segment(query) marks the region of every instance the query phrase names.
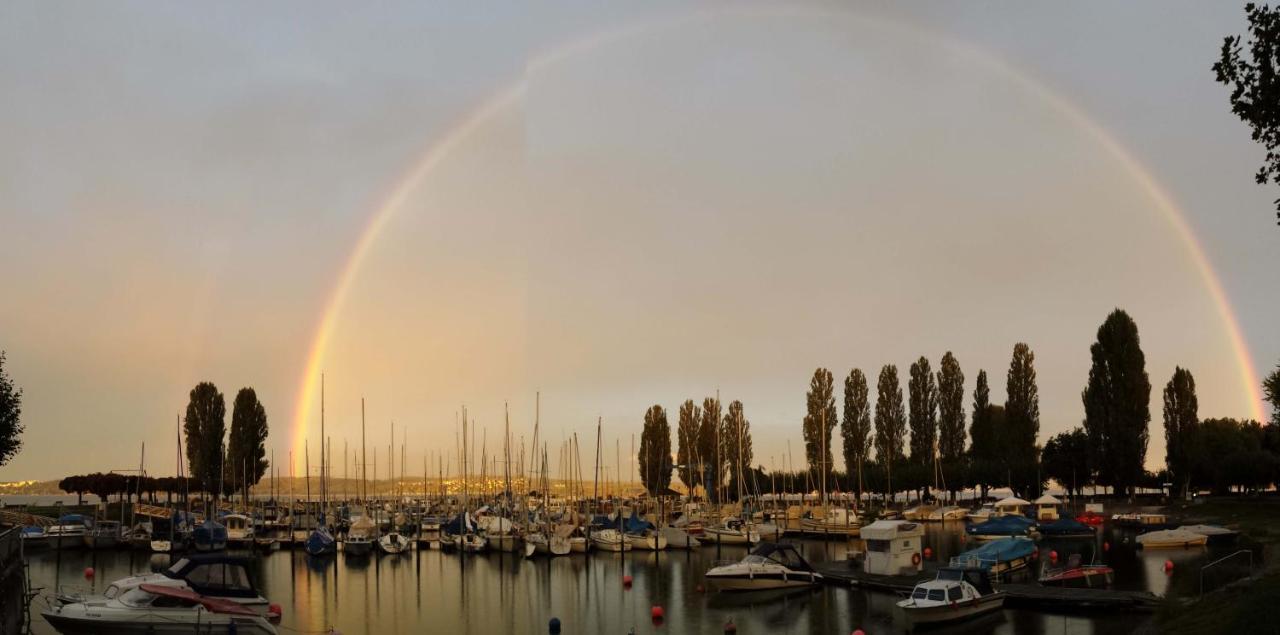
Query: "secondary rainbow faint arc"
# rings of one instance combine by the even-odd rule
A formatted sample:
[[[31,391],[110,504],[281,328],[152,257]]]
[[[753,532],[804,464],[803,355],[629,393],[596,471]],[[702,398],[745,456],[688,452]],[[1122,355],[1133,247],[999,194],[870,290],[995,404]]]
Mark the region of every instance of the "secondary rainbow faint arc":
[[[738,7],[730,9],[715,9],[600,32],[554,48],[531,59],[528,69],[549,65],[598,46],[644,32],[683,25],[702,19],[720,16],[772,17],[777,18],[804,16],[849,20],[919,38],[923,37],[962,54],[1009,77],[1047,103],[1095,140],[1127,169],[1159,209],[1183,243],[1202,278],[1225,326],[1254,420],[1264,420],[1259,379],[1240,326],[1217,274],[1184,214],[1152,175],[1115,137],[1080,108],[1045,84],[1008,62],[972,44],[918,26],[837,11],[826,11],[797,7]],[[295,404],[291,446],[299,456],[317,400],[317,383],[326,349],[349,289],[371,247],[419,182],[475,131],[497,113],[518,102],[527,87],[524,76],[495,93],[455,124],[439,141],[429,146],[382,198],[356,242],[332,290],[312,340]]]

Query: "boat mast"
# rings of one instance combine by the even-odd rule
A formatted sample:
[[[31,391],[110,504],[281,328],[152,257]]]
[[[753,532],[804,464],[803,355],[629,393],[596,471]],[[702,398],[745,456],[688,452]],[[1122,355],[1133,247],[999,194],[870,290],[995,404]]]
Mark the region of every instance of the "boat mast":
[[[368,494],[367,487],[367,466],[366,443],[365,400],[362,396],[361,403],[361,440],[362,444],[361,449],[361,499],[363,503],[367,504],[367,498]]]

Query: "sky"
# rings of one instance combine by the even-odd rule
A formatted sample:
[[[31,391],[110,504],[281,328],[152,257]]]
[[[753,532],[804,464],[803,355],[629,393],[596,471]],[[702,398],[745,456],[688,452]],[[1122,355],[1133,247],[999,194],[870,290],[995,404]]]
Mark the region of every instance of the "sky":
[[[456,469],[456,419],[465,405],[490,456],[500,447],[506,405],[513,437],[531,445],[535,413],[555,471],[564,439],[579,433],[588,466],[597,419],[611,475],[627,477],[645,409],[662,404],[674,428],[679,403],[715,395],[744,401],[759,465],[804,465],[800,425],[813,369],[830,368],[838,383],[856,366],[873,378],[885,363],[900,368],[954,351],[971,392],[979,368],[991,376],[993,401],[1001,401],[1011,350],[1022,340],[1036,352],[1042,439],[1081,424],[1092,336],[1112,308],[1125,308],[1138,323],[1153,391],[1148,469],[1163,464],[1159,392],[1178,364],[1196,374],[1201,416],[1253,417],[1262,411],[1255,379],[1280,361],[1273,191],[1251,179],[1263,156],[1209,70],[1224,36],[1245,30],[1242,6],[1187,1],[1151,3],[670,3],[380,3],[375,9],[343,3],[6,3],[0,14],[0,341],[9,375],[24,389],[24,451],[0,470],[0,482],[137,467],[144,441],[149,472],[175,472],[177,420],[195,383],[212,380],[231,403],[238,388],[253,386],[268,410],[275,465],[302,473],[304,447],[318,452],[321,374],[325,377],[325,422],[335,458],[359,445],[362,397],[370,446],[386,452],[393,420],[413,473]]]

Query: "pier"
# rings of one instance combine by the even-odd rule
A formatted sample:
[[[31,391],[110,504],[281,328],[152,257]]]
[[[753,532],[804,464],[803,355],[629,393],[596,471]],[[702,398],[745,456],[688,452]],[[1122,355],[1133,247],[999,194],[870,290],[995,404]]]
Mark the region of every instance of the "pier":
[[[995,588],[1006,593],[1006,605],[1049,610],[1130,610],[1153,611],[1163,599],[1150,592],[1092,588],[1054,587],[1030,583],[995,583]],[[865,573],[851,562],[829,562],[816,565],[815,569],[823,575],[827,583],[895,594],[908,594],[919,581],[934,578],[937,569],[927,568],[916,575],[906,576],[876,575]]]

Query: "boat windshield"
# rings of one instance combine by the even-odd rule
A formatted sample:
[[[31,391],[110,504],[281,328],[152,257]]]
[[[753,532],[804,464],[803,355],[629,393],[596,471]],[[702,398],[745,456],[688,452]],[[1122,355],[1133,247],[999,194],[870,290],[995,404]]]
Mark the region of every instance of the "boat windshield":
[[[918,585],[913,591],[912,595],[912,599],[925,599],[927,596],[927,589]]]
[[[934,601],[945,601],[945,589],[929,589],[927,599]]]
[[[962,590],[960,586],[956,585],[957,586],[952,586],[947,589],[947,593],[949,601],[957,601],[961,600],[963,595]]]
[[[136,587],[124,593],[120,598],[120,602],[126,606],[135,607],[143,607],[150,606],[155,596]]]

